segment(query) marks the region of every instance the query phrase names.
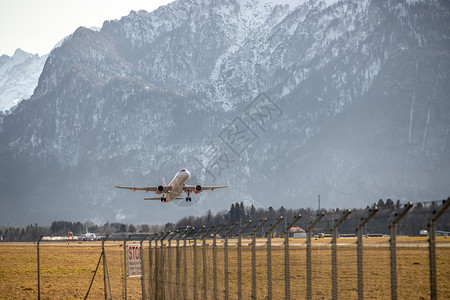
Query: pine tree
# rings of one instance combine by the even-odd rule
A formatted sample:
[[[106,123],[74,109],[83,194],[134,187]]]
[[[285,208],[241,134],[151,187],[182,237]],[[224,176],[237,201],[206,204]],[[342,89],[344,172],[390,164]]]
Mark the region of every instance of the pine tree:
[[[250,218],[251,220],[255,220],[256,218],[256,210],[253,204],[252,204],[250,209],[250,213],[248,214],[250,214]]]

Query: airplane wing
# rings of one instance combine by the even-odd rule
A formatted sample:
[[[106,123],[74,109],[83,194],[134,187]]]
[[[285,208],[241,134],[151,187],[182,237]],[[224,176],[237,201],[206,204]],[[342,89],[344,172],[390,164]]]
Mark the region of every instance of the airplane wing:
[[[224,188],[229,187],[229,183],[228,181],[227,185],[215,186],[201,186],[202,188],[202,190],[209,190],[213,191],[215,189],[220,188]],[[195,190],[196,186],[188,185],[187,184],[184,188],[185,191],[189,191],[191,192]]]
[[[156,197],[154,198],[144,198],[144,200],[159,200],[160,202],[161,198],[162,197]],[[180,200],[185,198],[181,198],[179,197],[173,200]]]
[[[126,189],[136,191],[136,190],[149,192],[150,191],[157,191],[159,187],[155,186],[140,187],[128,186],[121,186],[115,185],[116,188],[122,189]],[[162,193],[166,193],[172,190],[172,186],[164,186],[163,189],[164,190],[160,192]]]
[[[156,191],[157,189],[157,187],[156,186],[144,187],[139,187],[125,186],[121,186],[115,185],[116,188],[122,189],[126,189],[136,191],[136,190],[147,191]]]

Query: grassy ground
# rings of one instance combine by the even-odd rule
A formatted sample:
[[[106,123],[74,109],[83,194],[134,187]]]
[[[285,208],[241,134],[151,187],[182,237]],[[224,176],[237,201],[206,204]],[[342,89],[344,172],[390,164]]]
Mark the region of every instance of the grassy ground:
[[[70,244],[41,243],[40,253],[41,271],[41,299],[79,299],[85,296],[97,265],[101,252],[101,246],[85,242],[81,243],[76,242]],[[35,243],[14,245],[0,244],[0,299],[24,299],[37,298],[37,253]],[[427,238],[398,238],[398,287],[400,299],[430,299],[428,248],[420,245],[426,245]],[[364,292],[367,299],[390,299],[390,264],[388,238],[370,238],[363,241],[368,246],[364,248]],[[338,267],[339,297],[346,299],[357,299],[357,269],[355,239],[342,239],[337,242],[344,245],[338,247]],[[312,241],[317,244],[312,249],[313,299],[331,299],[331,247],[321,245],[330,241],[325,238]],[[184,287],[188,287],[188,298],[194,298],[194,254],[193,247],[187,247],[188,282],[184,281],[183,262],[180,271],[182,284],[176,286],[176,249],[171,249],[171,273],[169,278],[168,251],[164,252],[166,287],[166,299],[176,299],[177,291],[184,292]],[[306,298],[306,248],[302,245],[303,241],[291,240],[290,263],[291,298],[296,299]],[[111,291],[114,298],[123,298],[124,291],[123,248],[120,244],[107,244],[106,253]],[[439,238],[438,243],[445,247],[437,247],[438,299],[450,299],[450,254],[449,239]],[[272,246],[272,264],[273,294],[275,299],[285,298],[284,246]],[[258,245],[256,252],[257,278],[257,298],[264,299],[267,295],[267,247]],[[248,239],[242,242],[242,287],[243,299],[249,299],[252,291],[251,249]],[[228,250],[229,262],[229,299],[237,299],[238,289],[237,285],[238,277],[237,248],[233,241]],[[220,245],[217,249],[218,299],[225,299],[224,247]],[[206,252],[206,289],[209,298],[213,298],[213,256],[212,247],[208,246]],[[88,297],[94,299],[103,298],[103,269],[101,264]],[[127,294],[129,299],[141,299],[141,278],[127,278]],[[199,299],[203,292],[203,280],[202,247],[196,249],[198,265],[197,272],[197,290]],[[148,247],[145,247],[146,274],[148,279]],[[154,264],[154,249],[152,249],[152,264]],[[281,240],[276,239],[273,243],[280,244]],[[158,261],[162,261],[159,253]]]

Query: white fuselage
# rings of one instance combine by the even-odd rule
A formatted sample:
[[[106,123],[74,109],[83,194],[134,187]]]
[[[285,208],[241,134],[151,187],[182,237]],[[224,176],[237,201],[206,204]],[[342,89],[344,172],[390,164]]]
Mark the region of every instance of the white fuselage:
[[[184,187],[188,182],[191,176],[190,172],[187,170],[182,170],[177,173],[169,184],[172,188],[171,191],[165,194],[166,200],[168,202],[175,200],[178,197],[184,192]]]

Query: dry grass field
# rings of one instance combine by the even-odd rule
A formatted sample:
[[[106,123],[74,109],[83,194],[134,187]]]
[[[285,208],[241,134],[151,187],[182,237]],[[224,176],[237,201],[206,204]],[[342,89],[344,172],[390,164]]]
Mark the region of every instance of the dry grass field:
[[[101,253],[100,243],[74,242],[69,245],[62,243],[41,243],[41,299],[79,299],[85,296]],[[0,299],[26,299],[37,298],[37,258],[36,244],[0,244]],[[400,238],[398,240],[398,282],[400,299],[430,299],[428,248],[425,238]],[[371,238],[365,240],[364,256],[365,294],[366,299],[390,299],[390,266],[388,238]],[[338,255],[339,296],[344,299],[357,299],[357,272],[355,239],[339,239]],[[323,245],[330,243],[329,239],[314,240],[312,259],[313,286],[313,299],[331,299],[331,247]],[[291,297],[296,300],[306,298],[306,248],[303,240],[291,240],[290,259]],[[124,289],[123,276],[123,247],[118,243],[107,243],[106,252],[111,290],[113,298],[123,298]],[[450,239],[439,238],[438,241],[441,246],[437,248],[438,299],[450,299]],[[273,294],[276,299],[284,298],[284,248],[280,246],[272,246]],[[260,239],[261,246],[257,246],[257,297],[264,300],[267,295],[267,250]],[[243,288],[243,299],[249,299],[251,295],[251,247],[248,247],[249,240],[244,240],[242,250]],[[233,241],[229,249],[229,291],[230,299],[237,299],[237,248]],[[171,248],[172,276],[168,279],[168,269],[165,269],[167,280],[166,298],[175,298],[177,288],[175,284],[175,248]],[[223,246],[217,247],[219,299],[224,299],[224,281]],[[89,295],[91,299],[103,299],[103,269],[101,264]],[[141,278],[127,278],[127,293],[129,299],[141,299]],[[210,299],[213,295],[212,246],[207,246],[207,292]],[[188,297],[193,299],[193,247],[187,247],[188,269]],[[197,250],[198,266],[198,296],[201,298],[203,283],[202,249],[200,246]],[[148,265],[148,247],[144,247],[146,266]],[[281,239],[275,239],[272,244],[281,244]],[[165,250],[166,267],[168,257]],[[181,278],[185,277],[181,269]],[[146,271],[148,277],[148,266]]]

